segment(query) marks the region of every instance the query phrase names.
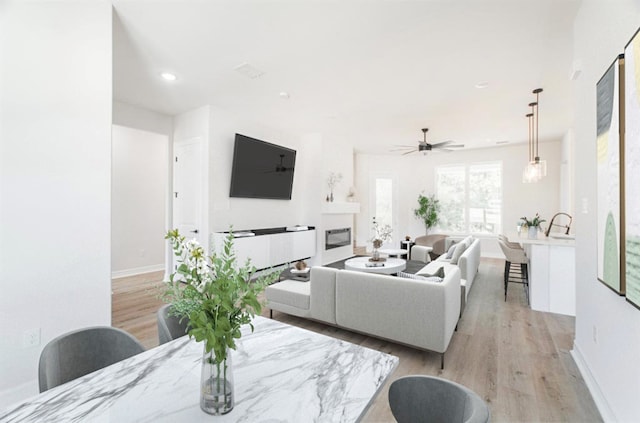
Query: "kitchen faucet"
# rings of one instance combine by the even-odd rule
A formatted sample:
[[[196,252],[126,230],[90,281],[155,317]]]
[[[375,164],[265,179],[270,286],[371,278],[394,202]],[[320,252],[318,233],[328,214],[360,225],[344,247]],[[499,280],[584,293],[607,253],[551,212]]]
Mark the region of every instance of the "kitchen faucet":
[[[554,215],[551,219],[548,227],[546,231],[545,232],[545,236],[549,236],[551,229],[554,225],[553,223],[555,218],[559,215],[564,215],[570,218],[569,223],[570,224],[564,225],[557,225],[557,224],[554,226],[566,227],[566,232],[564,234],[569,235],[570,228],[572,221],[572,216],[568,214],[563,212],[559,212]]]

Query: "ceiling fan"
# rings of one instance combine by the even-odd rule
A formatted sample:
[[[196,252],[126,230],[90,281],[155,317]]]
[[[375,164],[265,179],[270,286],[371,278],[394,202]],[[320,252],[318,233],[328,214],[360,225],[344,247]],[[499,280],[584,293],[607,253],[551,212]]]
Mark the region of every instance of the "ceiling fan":
[[[463,148],[465,144],[451,144],[454,142],[450,140],[432,144],[426,142],[426,133],[428,132],[428,128],[422,128],[423,136],[423,141],[419,141],[417,148],[415,146],[399,145],[395,146],[398,147],[390,151],[404,151],[408,149],[410,150],[405,152],[402,155],[410,154],[416,152],[424,152],[436,150],[438,151],[449,152],[453,151],[452,148]]]

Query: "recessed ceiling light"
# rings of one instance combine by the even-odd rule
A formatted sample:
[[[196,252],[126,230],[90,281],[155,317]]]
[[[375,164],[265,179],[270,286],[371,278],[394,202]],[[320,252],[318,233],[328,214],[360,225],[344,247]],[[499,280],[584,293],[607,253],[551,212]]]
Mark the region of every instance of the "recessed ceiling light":
[[[282,91],[284,92],[280,92],[279,95],[282,99],[289,99],[290,97],[289,93]]]
[[[161,73],[161,75],[162,78],[167,81],[175,81],[177,78],[178,77],[174,74],[169,72],[165,72]]]
[[[487,88],[489,85],[490,84],[486,81],[481,81],[483,82],[479,82],[476,84],[475,85],[476,88],[481,89]]]

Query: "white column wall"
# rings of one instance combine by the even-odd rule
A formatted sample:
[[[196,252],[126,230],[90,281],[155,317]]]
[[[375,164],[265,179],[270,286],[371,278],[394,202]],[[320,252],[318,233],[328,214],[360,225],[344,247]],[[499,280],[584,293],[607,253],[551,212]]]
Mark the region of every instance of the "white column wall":
[[[0,68],[0,292],[0,408],[38,392],[37,371],[40,352],[47,342],[66,332],[91,325],[109,325],[111,320],[110,239],[111,234],[110,205],[112,86],[112,7],[109,1],[48,1],[44,2],[3,2],[0,13],[2,62]],[[27,331],[40,336],[36,345],[25,346],[24,336]]]

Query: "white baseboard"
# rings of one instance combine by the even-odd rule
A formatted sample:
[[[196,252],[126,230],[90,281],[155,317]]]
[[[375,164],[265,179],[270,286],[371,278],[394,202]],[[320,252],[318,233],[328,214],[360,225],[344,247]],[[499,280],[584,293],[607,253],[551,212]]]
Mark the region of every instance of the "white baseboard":
[[[12,388],[0,391],[0,410],[3,410],[13,405],[21,402],[33,396],[37,395],[39,391],[38,382],[37,380],[33,380]]]
[[[112,271],[112,279],[132,276],[136,275],[141,274],[165,270],[165,264],[158,264],[157,265],[153,265],[117,271]]]
[[[604,422],[616,422],[617,420],[613,412],[588,366],[577,344],[574,341],[573,349],[571,350],[571,354],[591,394]]]

